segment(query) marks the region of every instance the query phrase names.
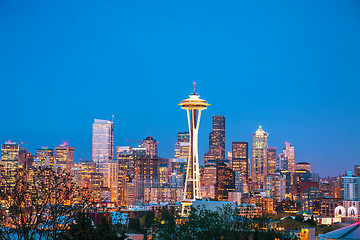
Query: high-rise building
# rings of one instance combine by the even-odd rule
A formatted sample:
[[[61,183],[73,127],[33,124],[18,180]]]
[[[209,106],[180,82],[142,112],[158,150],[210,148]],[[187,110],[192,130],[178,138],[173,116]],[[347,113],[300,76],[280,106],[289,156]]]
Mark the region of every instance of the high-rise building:
[[[158,157],[158,143],[153,137],[149,136],[147,138],[143,140],[142,144],[142,148],[145,148],[146,150],[146,157],[154,158]]]
[[[199,94],[195,93],[195,88],[194,93],[190,94],[189,98],[184,100],[180,103],[181,107],[187,111],[188,122],[189,126],[190,140],[190,147],[185,185],[184,194],[184,199],[182,202],[182,214],[184,214],[185,206],[191,206],[193,201],[201,198],[200,181],[199,163],[198,154],[198,133],[201,115],[201,111],[207,109],[208,103],[204,100],[200,98]]]
[[[295,171],[295,150],[293,146],[291,146],[291,144],[287,142],[285,142],[285,148],[283,149],[283,153],[284,153],[288,160],[288,171],[292,173]]]
[[[213,118],[213,130],[209,135],[209,150],[204,156],[204,163],[207,164],[208,160],[226,159],[225,158],[225,117],[221,115],[214,115]]]
[[[266,180],[266,184],[265,191],[267,196],[270,197],[274,198],[277,202],[281,202],[284,198],[285,200],[286,190],[286,177],[280,173],[271,173],[267,175]]]
[[[284,153],[280,153],[277,158],[276,161],[276,170],[284,171],[288,171],[288,159]]]
[[[96,164],[91,160],[82,160],[80,161],[81,175],[81,187],[84,188],[91,189],[91,174],[96,172]]]
[[[1,156],[1,160],[11,160],[18,159],[19,155],[20,147],[19,149],[19,144],[18,144],[14,142],[8,141],[3,144],[2,143]]]
[[[159,184],[160,180],[160,171],[159,171],[161,159],[159,158],[152,158],[146,157],[144,158],[139,158],[135,159],[135,170],[136,192],[136,197],[139,202],[143,202],[144,200],[144,189],[147,188],[153,187],[157,187],[161,184]]]
[[[188,159],[189,155],[190,143],[189,141],[190,137],[189,132],[178,132],[178,141],[179,142],[175,143],[175,158],[179,158]]]
[[[294,170],[308,170],[306,171],[311,172],[311,164],[306,162],[298,162],[300,163],[296,163],[296,169]]]
[[[276,147],[268,147],[267,152],[268,169],[268,173],[274,173],[276,169],[276,162],[277,156],[276,151]]]
[[[228,166],[220,160],[217,160],[216,171],[216,175],[215,194],[215,198],[219,201],[227,201],[228,199],[228,193],[230,192],[234,192],[235,190],[235,172]]]
[[[347,173],[346,175],[341,177],[340,183],[341,189],[341,195],[345,202],[346,201],[359,201],[360,199],[360,177],[354,176],[353,176],[351,171],[347,171]]]
[[[47,166],[48,167],[53,168],[55,160],[54,151],[54,149],[51,149],[47,147],[43,147],[40,149],[36,149],[36,157],[41,161],[41,165],[43,166]]]
[[[217,170],[216,166],[207,164],[206,166],[205,164],[202,174],[202,178],[201,185],[204,186],[215,185],[216,181],[216,172]]]
[[[103,179],[102,183],[104,187],[109,187],[109,160],[113,159],[114,145],[114,127],[113,122],[107,120],[103,120],[95,119],[92,129],[92,159],[96,164],[96,168],[98,173],[102,174]]]
[[[72,168],[73,166],[74,168],[74,147],[67,146],[66,144],[62,144],[62,145],[55,147],[55,158],[57,167],[61,167],[64,171],[70,172]]]
[[[252,159],[251,157],[252,165],[252,174],[251,174],[254,185],[258,190],[263,190],[264,186],[265,178],[268,172],[267,152],[268,146],[268,133],[266,133],[259,125],[259,129],[254,133],[253,132],[252,153]]]
[[[232,169],[234,171],[244,175],[246,179],[247,180],[249,176],[249,161],[248,146],[248,142],[232,142],[232,156],[230,160],[230,166]]]
[[[11,185],[15,185],[15,181],[16,171],[19,165],[19,145],[16,143],[9,141],[8,141],[3,144],[2,143],[1,154],[1,158],[0,165],[1,175],[5,176],[6,176],[7,182]]]
[[[190,142],[190,135],[188,131],[186,132],[178,132],[178,143],[181,143]]]

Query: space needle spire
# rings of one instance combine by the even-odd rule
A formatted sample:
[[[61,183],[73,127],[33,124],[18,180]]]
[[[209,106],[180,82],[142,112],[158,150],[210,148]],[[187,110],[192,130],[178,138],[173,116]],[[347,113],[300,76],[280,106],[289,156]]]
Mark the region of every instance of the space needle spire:
[[[185,208],[191,206],[193,201],[201,198],[200,185],[199,161],[198,156],[198,132],[200,121],[201,111],[207,109],[208,104],[206,100],[200,99],[200,95],[195,92],[195,87],[196,83],[194,81],[194,93],[191,93],[189,97],[180,103],[181,108],[187,110],[187,115],[189,128],[190,138],[190,145],[188,161],[186,178],[185,182],[184,195],[182,202],[182,215],[184,215]]]

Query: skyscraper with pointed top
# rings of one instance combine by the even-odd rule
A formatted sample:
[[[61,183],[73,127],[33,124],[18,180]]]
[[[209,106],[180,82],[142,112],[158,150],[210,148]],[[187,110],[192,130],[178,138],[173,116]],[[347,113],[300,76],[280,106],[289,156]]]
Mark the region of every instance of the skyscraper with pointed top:
[[[258,190],[263,190],[264,188],[264,184],[266,176],[268,173],[267,148],[268,150],[268,133],[267,133],[263,130],[261,126],[259,126],[258,130],[254,133],[253,134],[252,142],[251,163],[252,168],[251,170],[251,174],[253,185]]]
[[[184,195],[184,199],[182,202],[183,207],[182,214],[184,214],[184,208],[187,206],[191,206],[193,201],[201,198],[200,185],[199,158],[198,160],[198,133],[201,115],[201,111],[207,109],[208,104],[206,100],[200,99],[200,95],[195,92],[195,82],[194,84],[194,93],[190,94],[189,98],[186,99],[179,103],[180,106],[187,111],[187,115],[189,128],[190,138],[190,145],[188,162],[187,167],[187,172],[185,184]]]

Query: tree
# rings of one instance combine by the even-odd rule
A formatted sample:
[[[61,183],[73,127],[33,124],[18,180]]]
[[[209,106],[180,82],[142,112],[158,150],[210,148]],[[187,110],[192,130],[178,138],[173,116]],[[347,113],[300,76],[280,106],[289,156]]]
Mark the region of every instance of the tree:
[[[108,216],[103,216],[100,220],[100,225],[99,223],[96,227],[96,233],[97,239],[106,240],[115,240],[126,239],[118,237],[117,233],[114,226],[112,225],[111,220],[108,219]]]
[[[91,218],[85,213],[84,212],[79,212],[76,216],[75,218],[75,222],[71,224],[70,225],[68,230],[60,235],[60,239],[71,240],[84,239],[91,240],[95,240],[96,234],[94,226],[93,226]]]
[[[155,220],[154,221],[155,217],[155,213],[152,211],[148,211],[148,212],[145,217],[145,227],[148,228],[149,228],[154,224]]]
[[[128,224],[128,229],[131,230],[138,232],[139,232],[141,228],[140,224],[140,220],[137,218],[130,218]]]
[[[2,230],[2,239],[14,239],[14,238],[27,240],[36,239],[56,239],[61,231],[62,233],[74,220],[75,213],[82,210],[85,206],[85,201],[82,197],[81,190],[72,181],[71,174],[63,171],[55,171],[51,168],[47,167],[37,168],[26,170],[20,167],[9,176],[9,172],[1,171],[0,186],[0,199],[1,203],[0,214],[0,226]]]

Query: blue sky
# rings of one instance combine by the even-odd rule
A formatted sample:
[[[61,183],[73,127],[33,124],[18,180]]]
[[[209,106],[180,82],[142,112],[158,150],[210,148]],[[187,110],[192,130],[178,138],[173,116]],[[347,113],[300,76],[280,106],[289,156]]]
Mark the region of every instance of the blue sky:
[[[226,150],[231,151],[231,141],[251,141],[252,133],[261,125],[269,134],[269,145],[278,147],[278,153],[283,148],[285,140],[292,143],[296,150],[296,161],[308,161],[321,176],[334,175],[353,169],[353,164],[360,164],[359,150],[360,140],[360,96],[360,1],[258,1],[40,1],[0,1],[0,98],[2,105],[0,124],[0,141],[25,139],[31,151],[42,146],[53,147],[65,141],[74,146],[77,159],[91,159],[91,126],[94,118],[111,119],[111,115],[115,115],[115,145],[127,145],[126,139],[141,140],[150,135],[159,141],[159,152],[162,157],[172,157],[177,132],[187,129],[186,113],[177,104],[192,92],[192,82],[197,81],[197,92],[212,105],[202,114],[199,143],[201,160],[208,146],[208,134],[211,130],[212,114],[223,114],[226,118]]]

